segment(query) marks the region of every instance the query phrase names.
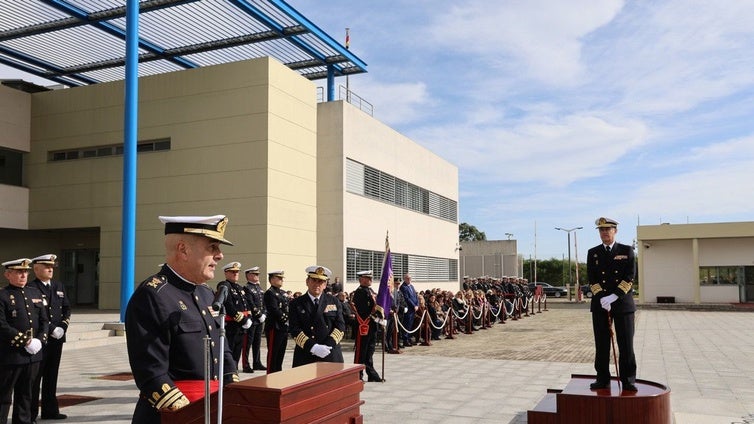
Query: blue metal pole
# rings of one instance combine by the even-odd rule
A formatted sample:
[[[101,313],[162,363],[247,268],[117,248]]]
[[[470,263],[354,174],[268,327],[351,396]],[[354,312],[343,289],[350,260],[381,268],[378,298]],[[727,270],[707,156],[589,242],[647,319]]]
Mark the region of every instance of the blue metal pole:
[[[335,88],[334,73],[334,69],[333,65],[327,65],[327,102],[334,101],[335,97]]]
[[[121,280],[120,303],[120,316],[121,322],[125,322],[125,316],[126,306],[134,289],[135,228],[136,214],[137,139],[138,135],[138,32],[139,4],[138,0],[127,0],[126,9],[126,44],[124,142],[123,171],[122,237],[121,250]]]

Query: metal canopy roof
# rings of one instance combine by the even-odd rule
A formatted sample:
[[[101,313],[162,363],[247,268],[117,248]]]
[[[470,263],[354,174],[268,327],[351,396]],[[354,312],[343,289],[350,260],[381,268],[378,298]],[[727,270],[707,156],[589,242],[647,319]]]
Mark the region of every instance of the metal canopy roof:
[[[268,56],[273,57],[310,80],[326,78],[329,70],[333,77],[366,72],[366,64],[347,49],[282,0],[140,0],[139,5],[139,76],[143,76]],[[126,0],[0,0],[0,62],[7,65],[68,86],[77,86],[125,79],[126,56]]]

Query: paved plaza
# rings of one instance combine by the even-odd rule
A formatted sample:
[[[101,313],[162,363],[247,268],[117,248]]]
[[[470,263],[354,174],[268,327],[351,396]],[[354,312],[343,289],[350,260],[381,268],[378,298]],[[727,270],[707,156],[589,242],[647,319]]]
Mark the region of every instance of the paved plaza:
[[[533,408],[549,388],[563,388],[573,374],[592,374],[593,347],[590,316],[587,304],[551,303],[548,311],[468,335],[460,334],[455,339],[434,341],[432,346],[417,346],[406,349],[404,354],[385,356],[384,383],[366,383],[361,397],[365,402],[361,409],[365,423],[485,423],[526,423],[526,411]],[[665,384],[671,388],[671,403],[675,422],[679,424],[724,424],[754,422],[754,312],[739,312],[643,309],[637,312],[635,340],[639,378]],[[65,423],[129,423],[137,395],[133,380],[108,380],[101,377],[129,371],[124,337],[110,337],[105,345],[95,346],[85,341],[69,343],[64,350],[58,394],[65,397],[90,396],[98,399],[62,408],[61,412],[69,416]],[[71,336],[80,328],[119,320],[116,313],[79,313],[73,312]],[[352,359],[352,342],[346,342],[346,360]],[[283,369],[289,369],[293,351],[287,354]],[[381,371],[381,353],[375,355],[376,368]],[[258,377],[258,373],[241,375],[242,379]]]

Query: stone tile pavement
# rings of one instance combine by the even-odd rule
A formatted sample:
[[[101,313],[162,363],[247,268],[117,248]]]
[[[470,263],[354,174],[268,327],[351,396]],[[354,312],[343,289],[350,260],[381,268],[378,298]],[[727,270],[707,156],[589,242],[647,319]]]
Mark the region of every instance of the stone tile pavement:
[[[544,395],[547,388],[563,388],[573,374],[593,374],[591,326],[588,308],[583,304],[551,303],[548,311],[469,335],[461,334],[454,340],[435,341],[433,346],[408,348],[402,355],[385,355],[385,383],[367,383],[361,397],[365,402],[361,410],[366,423],[491,423],[526,423],[526,411],[533,408]],[[674,422],[681,424],[728,424],[754,420],[754,313],[647,309],[637,312],[636,347],[639,378],[670,385]],[[66,423],[129,423],[137,394],[133,380],[115,381],[97,378],[105,375],[129,371],[124,337],[113,337],[107,345],[64,348],[58,394],[90,396],[100,399],[62,408],[69,417]],[[72,331],[81,323],[118,321],[118,314],[78,314],[74,311]],[[292,354],[288,353],[283,369],[289,368]],[[381,356],[378,352],[374,361],[380,371]],[[352,347],[346,346],[346,357],[351,358]],[[258,374],[241,374],[242,378],[254,378]]]

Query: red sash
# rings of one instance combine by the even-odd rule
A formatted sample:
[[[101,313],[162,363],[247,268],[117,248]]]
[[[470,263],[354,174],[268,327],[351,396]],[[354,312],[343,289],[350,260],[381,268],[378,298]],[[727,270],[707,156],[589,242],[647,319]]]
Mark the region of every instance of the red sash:
[[[204,398],[204,380],[183,380],[181,381],[175,381],[175,385],[186,397],[191,403]],[[210,393],[214,393],[218,391],[219,387],[219,380],[210,380]]]
[[[236,320],[232,317],[226,314],[225,317],[225,321],[228,322],[234,321]],[[245,318],[246,317],[250,316],[250,311],[241,311]]]

